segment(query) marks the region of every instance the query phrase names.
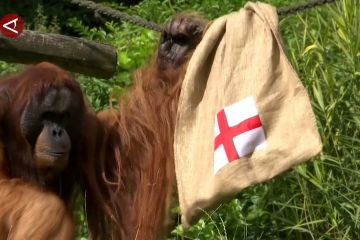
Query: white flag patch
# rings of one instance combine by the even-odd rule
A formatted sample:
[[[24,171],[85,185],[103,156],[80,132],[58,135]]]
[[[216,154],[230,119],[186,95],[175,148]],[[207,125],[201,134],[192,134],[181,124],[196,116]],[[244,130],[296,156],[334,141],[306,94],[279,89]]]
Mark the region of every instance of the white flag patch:
[[[266,145],[265,135],[253,97],[249,97],[231,105],[226,107],[218,112],[215,119],[214,161],[214,173],[216,173],[223,167],[232,161],[236,160],[257,150],[263,149]]]

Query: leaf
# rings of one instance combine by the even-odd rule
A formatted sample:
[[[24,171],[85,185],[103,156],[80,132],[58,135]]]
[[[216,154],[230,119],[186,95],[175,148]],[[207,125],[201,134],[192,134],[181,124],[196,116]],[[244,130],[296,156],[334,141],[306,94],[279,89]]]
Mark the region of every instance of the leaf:
[[[304,51],[302,52],[301,56],[303,56],[308,52],[313,49],[318,49],[318,46],[316,44],[312,44],[312,45],[306,47]]]
[[[118,55],[118,63],[120,67],[121,68],[125,70],[127,70],[131,69],[132,65],[132,61],[125,52],[120,52]]]

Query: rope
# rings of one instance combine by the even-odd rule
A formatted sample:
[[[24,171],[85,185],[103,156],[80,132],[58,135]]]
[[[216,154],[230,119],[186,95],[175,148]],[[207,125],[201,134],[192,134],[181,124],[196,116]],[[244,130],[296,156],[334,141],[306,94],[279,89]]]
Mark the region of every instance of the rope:
[[[296,5],[294,6],[284,7],[277,9],[277,12],[279,16],[283,16],[290,15],[300,12],[310,9],[330,3],[337,1],[338,0],[312,0],[307,3]]]
[[[100,5],[88,0],[71,0],[70,2],[86,8],[90,10],[95,11],[116,20],[124,21],[156,31],[160,32],[164,29],[161,25],[145,20],[137,16],[132,16],[122,12],[116,10],[109,7],[103,6]]]
[[[116,20],[124,21],[156,31],[160,32],[163,30],[163,26],[146,20],[141,18],[137,16],[132,16],[127,14],[123,12],[118,11],[109,7],[103,6],[100,5],[88,0],[70,0],[70,2],[79,6],[84,7],[90,10],[95,11]],[[320,6],[337,1],[338,0],[310,0],[309,2],[302,4],[287,7],[283,7],[276,10],[279,16],[285,16],[290,15]]]

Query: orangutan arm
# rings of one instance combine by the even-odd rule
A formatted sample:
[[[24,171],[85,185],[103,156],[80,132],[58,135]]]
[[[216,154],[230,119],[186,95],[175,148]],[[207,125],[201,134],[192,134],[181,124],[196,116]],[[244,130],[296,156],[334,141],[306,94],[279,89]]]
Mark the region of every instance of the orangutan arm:
[[[74,231],[73,222],[71,216],[68,212],[62,200],[52,193],[44,192],[38,188],[25,183],[20,180],[0,180],[0,240],[23,240],[27,239],[46,240],[69,240],[74,239]]]
[[[165,236],[168,231],[171,200],[174,191],[175,175],[173,144],[174,131],[178,100],[182,82],[188,62],[196,46],[200,42],[205,25],[205,21],[193,14],[187,15],[178,15],[167,24],[162,34],[156,55],[149,65],[135,72],[133,80],[134,84],[125,97],[120,101],[119,110],[110,110],[99,113],[98,117],[109,133],[115,131],[119,141],[105,144],[107,148],[104,153],[112,152],[113,157],[106,157],[105,161],[108,169],[106,176],[110,179],[118,180],[118,189],[108,195],[113,196],[107,209],[112,209],[111,213],[114,220],[114,229],[121,235],[120,239],[140,239],[155,240]]]

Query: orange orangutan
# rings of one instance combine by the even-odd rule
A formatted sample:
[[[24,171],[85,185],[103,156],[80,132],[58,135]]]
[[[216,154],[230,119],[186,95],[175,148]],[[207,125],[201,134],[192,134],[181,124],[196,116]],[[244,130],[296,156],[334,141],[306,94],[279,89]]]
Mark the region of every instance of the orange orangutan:
[[[67,205],[70,201],[76,181],[72,174],[77,169],[76,161],[82,150],[82,143],[78,140],[83,138],[84,131],[76,126],[88,114],[80,87],[69,75],[59,68],[51,64],[41,63],[15,76],[9,77],[0,81],[0,239],[20,240],[25,239],[72,239],[74,235],[73,221]]]
[[[173,145],[173,139],[177,108],[177,103],[187,63],[194,49],[201,39],[205,22],[195,15],[178,15],[168,23],[162,34],[156,56],[148,66],[135,72],[134,77],[134,85],[125,98],[120,100],[119,108],[100,112],[97,116],[86,104],[79,86],[66,72],[51,64],[43,63],[35,66],[16,76],[0,81],[0,239],[73,239],[74,233],[71,211],[74,198],[79,193],[84,195],[91,239],[158,239],[165,236],[169,222],[170,199],[173,193],[175,179]]]
[[[117,110],[112,110],[98,113],[99,118],[115,133],[114,138],[117,144],[112,144],[105,150],[114,154],[116,161],[112,160],[108,162],[110,168],[116,169],[108,175],[110,181],[119,184],[117,196],[116,218],[120,227],[122,239],[141,239],[154,240],[164,236],[167,232],[169,224],[169,213],[171,196],[174,192],[175,178],[174,155],[173,149],[174,133],[178,101],[182,82],[188,62],[194,49],[201,40],[206,22],[194,14],[177,16],[168,23],[162,34],[156,57],[148,66],[134,73],[134,86],[128,93],[127,97],[121,100]]]

